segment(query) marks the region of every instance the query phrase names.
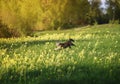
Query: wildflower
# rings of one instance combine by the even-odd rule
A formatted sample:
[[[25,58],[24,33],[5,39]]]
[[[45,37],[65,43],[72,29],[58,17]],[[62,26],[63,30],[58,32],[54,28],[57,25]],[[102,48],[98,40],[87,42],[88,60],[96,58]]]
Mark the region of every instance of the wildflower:
[[[97,60],[97,57],[94,57],[94,60]]]
[[[107,33],[110,33],[110,31],[107,31]]]
[[[114,42],[117,44],[118,42],[119,41]]]

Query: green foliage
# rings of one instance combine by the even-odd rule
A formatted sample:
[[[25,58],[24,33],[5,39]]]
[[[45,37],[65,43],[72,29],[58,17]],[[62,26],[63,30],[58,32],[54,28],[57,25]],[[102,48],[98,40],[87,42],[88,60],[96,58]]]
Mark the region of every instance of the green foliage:
[[[38,17],[38,12],[41,13],[40,8],[38,3],[37,5],[38,1],[37,3],[38,0],[33,1],[33,2],[29,0],[20,1],[16,0],[9,0],[11,1],[2,0],[1,3],[1,10],[0,8],[1,14],[0,14],[2,22],[6,24],[8,27],[8,28],[12,28],[12,32],[14,33],[17,32],[15,33],[21,32],[22,34],[20,36],[24,35],[23,34],[25,35],[28,34],[26,35],[30,34],[33,29],[35,24],[36,24]],[[36,10],[37,8],[37,12]]]
[[[67,28],[72,27],[76,25],[84,24],[86,20],[86,18],[82,16],[85,15],[88,11],[89,10],[85,8],[89,7],[89,5],[88,1],[84,0],[74,0],[76,1],[68,0],[49,0],[33,0],[35,1],[29,0],[11,0],[7,1],[5,0],[1,0],[0,12],[0,18],[4,24],[5,23],[8,27],[13,27],[11,28],[15,30],[20,30],[24,35],[28,35],[31,34],[32,31],[37,30],[56,30],[62,28]],[[84,9],[83,7],[84,4]]]
[[[86,84],[108,84],[112,83],[115,84],[119,84],[120,76],[119,78],[120,68],[120,51],[119,53],[120,47],[120,25],[112,24],[114,25],[104,25],[88,26],[81,28],[77,28],[69,30],[53,31],[37,32],[35,33],[39,36],[37,37],[29,37],[1,39],[0,40],[0,83],[7,84],[74,84],[72,83],[81,84],[79,83]],[[75,39],[75,43],[76,47],[72,47],[71,49],[64,49],[56,51],[54,51],[56,42],[59,41],[63,41],[69,39],[69,37]]]
[[[110,19],[109,24],[119,24],[119,20],[111,20]]]
[[[106,2],[108,3],[106,4],[109,4],[109,7],[107,11],[109,18],[109,20],[113,20],[113,22],[116,20],[118,20],[120,24],[120,15],[119,17],[120,11],[120,4],[118,0],[110,0]]]
[[[3,24],[0,20],[0,38],[6,38],[15,37],[19,37],[24,35],[21,31],[21,30],[9,27],[5,24]]]
[[[107,14],[104,14],[101,10],[103,9],[100,9],[101,1],[99,0],[77,0],[37,0],[0,0],[0,20],[2,20],[2,24],[3,23],[8,27],[8,31],[7,29],[4,31],[8,32],[12,32],[13,35],[9,36],[10,37],[17,37],[27,35],[31,35],[32,32],[38,30],[55,30],[71,28],[79,26],[91,24],[92,25],[97,22],[98,24],[109,23],[109,20],[118,20],[120,24],[120,18],[119,13],[120,15],[120,10],[119,1],[117,0],[107,0],[106,4],[108,4],[108,8],[106,10]],[[0,37],[3,37],[3,35],[6,32],[0,31],[2,33]],[[113,9],[114,7],[114,11]],[[19,35],[16,35],[17,34]]]

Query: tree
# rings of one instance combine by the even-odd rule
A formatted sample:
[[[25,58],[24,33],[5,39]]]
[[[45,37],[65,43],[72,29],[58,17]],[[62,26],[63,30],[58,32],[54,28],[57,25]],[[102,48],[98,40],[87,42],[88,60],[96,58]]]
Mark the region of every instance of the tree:
[[[107,12],[109,16],[109,20],[112,20],[114,23],[115,20],[119,20],[119,24],[120,22],[120,15],[119,17],[120,11],[120,1],[116,0],[108,0],[107,3],[109,6]]]
[[[32,31],[37,30],[54,30],[63,28],[64,29],[74,27],[80,25],[94,24],[95,22],[99,23],[103,23],[108,21],[109,20],[119,20],[120,22],[120,15],[119,17],[120,11],[120,1],[118,0],[107,0],[108,7],[107,12],[107,14],[105,14],[101,11],[100,7],[101,3],[101,0],[0,0],[0,18],[1,22],[0,25],[5,25],[4,28],[7,27],[6,31],[11,32],[16,34],[12,34],[13,36],[17,36],[30,35]],[[16,32],[20,35],[15,35],[17,34],[15,32]]]
[[[95,22],[100,23],[102,22],[100,21],[103,13],[102,12],[100,8],[101,2],[101,0],[88,0],[90,4],[90,8],[88,14],[88,18],[89,24],[94,24]]]

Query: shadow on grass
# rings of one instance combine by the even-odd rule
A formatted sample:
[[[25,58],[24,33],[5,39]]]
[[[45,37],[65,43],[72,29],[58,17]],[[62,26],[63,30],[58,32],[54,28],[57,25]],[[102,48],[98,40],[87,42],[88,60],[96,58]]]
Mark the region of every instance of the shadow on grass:
[[[6,43],[0,43],[0,49],[7,49],[5,48],[10,49],[11,48],[16,49],[24,45],[28,46],[27,47],[36,45],[40,44],[39,45],[45,44],[46,42],[50,42],[54,43],[59,42],[65,42],[67,40],[37,40],[33,41],[28,41],[20,42],[8,43],[4,42]],[[81,42],[87,42],[91,40],[82,39],[80,40],[75,40]]]
[[[31,47],[36,45],[36,46],[40,45],[44,46],[47,42],[52,43],[54,43],[54,47],[56,47],[56,43],[59,42],[64,42],[67,40],[34,40],[36,41],[31,41],[17,42],[10,43],[4,42],[5,43],[0,43],[0,49],[6,49],[6,53],[9,54],[14,52],[14,50],[21,48],[19,47],[24,47],[24,45],[27,49],[27,47]],[[81,42],[87,42],[90,40],[82,39],[80,40],[76,40],[74,41]]]
[[[7,43],[6,42],[4,43],[0,43],[0,49],[6,49],[8,51],[6,52],[14,51],[14,50],[24,46],[28,47],[38,45],[45,45],[46,42],[51,42],[55,43],[59,41],[57,40],[37,40],[33,41],[29,41],[21,42]]]
[[[91,66],[75,65],[73,66],[77,66],[76,67],[73,71],[69,71],[66,67],[68,66],[62,67],[63,66],[59,67],[55,67],[58,68],[59,68],[63,71],[61,72],[56,72],[58,71],[54,69],[56,68],[52,66],[47,68],[43,68],[43,71],[39,70],[25,71],[24,71],[21,76],[20,74],[14,72],[14,70],[10,70],[1,77],[0,82],[2,84],[119,84],[120,77],[119,76],[120,72],[120,68],[119,66],[117,67],[118,66],[111,68],[112,67],[105,68],[97,66],[97,67],[95,66],[91,68]],[[111,70],[112,68],[112,72]]]

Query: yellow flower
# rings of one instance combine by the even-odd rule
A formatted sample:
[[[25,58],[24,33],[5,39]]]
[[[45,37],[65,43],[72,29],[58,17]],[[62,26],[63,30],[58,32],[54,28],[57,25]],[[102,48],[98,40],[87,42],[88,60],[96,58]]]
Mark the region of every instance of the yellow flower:
[[[97,57],[94,57],[94,60],[97,60]]]

